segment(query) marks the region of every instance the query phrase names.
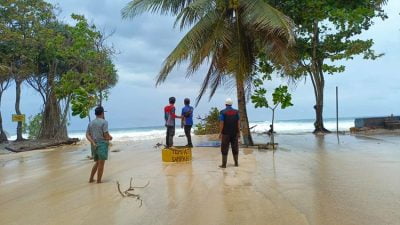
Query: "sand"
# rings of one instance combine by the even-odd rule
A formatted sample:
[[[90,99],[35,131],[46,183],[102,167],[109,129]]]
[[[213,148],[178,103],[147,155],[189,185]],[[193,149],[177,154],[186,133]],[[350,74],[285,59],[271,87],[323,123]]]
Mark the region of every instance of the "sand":
[[[115,142],[110,150],[119,151],[110,153],[110,159],[106,164],[104,178],[105,184],[91,184],[87,183],[92,162],[85,158],[89,153],[87,144],[50,150],[0,156],[0,224],[143,224],[186,224],[253,224],[300,225],[304,224],[321,225],[398,225],[400,220],[400,138],[394,135],[356,136],[347,135],[341,136],[339,145],[335,135],[318,137],[308,134],[286,135],[276,137],[280,144],[280,149],[275,152],[241,148],[239,160],[240,167],[234,168],[231,154],[226,169],[219,169],[220,157],[219,148],[193,148],[193,159],[192,163],[161,163],[161,151],[152,147],[158,140],[135,142]],[[130,177],[134,177],[135,185],[151,184],[145,189],[136,189],[135,193],[140,194],[143,201],[142,208],[136,199],[121,197],[116,188],[116,181],[120,181],[123,188],[128,188]],[[177,138],[178,142],[183,143],[184,138]]]

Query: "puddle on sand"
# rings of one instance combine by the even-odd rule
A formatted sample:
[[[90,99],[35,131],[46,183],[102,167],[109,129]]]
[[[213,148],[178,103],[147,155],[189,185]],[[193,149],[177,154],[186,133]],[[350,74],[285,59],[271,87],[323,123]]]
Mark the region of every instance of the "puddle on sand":
[[[248,155],[253,153],[255,151],[252,149],[243,149],[243,151],[244,155]]]

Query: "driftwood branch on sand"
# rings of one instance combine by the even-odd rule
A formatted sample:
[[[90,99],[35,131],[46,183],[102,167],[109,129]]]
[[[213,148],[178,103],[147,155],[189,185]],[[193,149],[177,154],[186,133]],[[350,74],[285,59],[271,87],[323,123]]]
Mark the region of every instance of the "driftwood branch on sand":
[[[139,207],[141,207],[143,202],[140,195],[138,194],[130,193],[132,192],[136,189],[134,188],[146,188],[150,183],[151,182],[147,182],[147,184],[143,186],[133,186],[133,178],[130,179],[130,184],[129,188],[124,191],[122,191],[120,185],[119,181],[116,182],[118,191],[122,197],[127,197],[136,198],[136,200],[140,201],[140,203]]]
[[[249,128],[250,130],[253,129],[259,125],[255,125]]]
[[[60,146],[65,145],[70,145],[78,143],[80,140],[77,138],[69,138],[71,139],[63,140],[32,140],[16,141],[12,142],[5,146],[5,149],[16,153],[29,151],[43,149],[51,148]]]

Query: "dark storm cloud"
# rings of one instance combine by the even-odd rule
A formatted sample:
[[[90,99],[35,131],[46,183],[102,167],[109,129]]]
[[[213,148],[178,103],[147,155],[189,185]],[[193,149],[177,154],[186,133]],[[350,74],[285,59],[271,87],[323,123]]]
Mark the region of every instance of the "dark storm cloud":
[[[162,65],[163,60],[182,37],[182,33],[176,29],[172,29],[174,21],[173,17],[144,14],[133,19],[122,19],[120,11],[126,5],[127,1],[114,0],[98,1],[91,0],[85,1],[70,0],[66,1],[51,0],[52,3],[58,3],[62,10],[61,17],[67,22],[71,21],[68,16],[72,13],[84,14],[88,20],[93,22],[99,29],[108,32],[115,31],[113,35],[108,42],[113,44],[118,52],[115,62],[117,67],[121,69],[120,76],[121,80],[127,79],[131,80],[130,76],[142,76],[146,75],[154,78]],[[137,78],[142,81],[145,78]]]

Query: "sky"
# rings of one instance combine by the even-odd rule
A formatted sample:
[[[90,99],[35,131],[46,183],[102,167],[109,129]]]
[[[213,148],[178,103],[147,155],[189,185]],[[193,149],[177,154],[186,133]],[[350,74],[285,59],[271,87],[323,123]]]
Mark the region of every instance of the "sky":
[[[109,32],[115,32],[108,42],[114,46],[118,53],[114,58],[114,62],[118,71],[119,83],[112,89],[108,100],[104,105],[107,111],[106,116],[111,128],[125,128],[163,125],[163,108],[168,102],[169,96],[174,96],[178,99],[176,105],[179,110],[183,105],[183,98],[188,97],[194,100],[197,96],[202,80],[205,74],[205,67],[196,73],[189,79],[185,79],[185,69],[184,65],[172,72],[168,80],[160,86],[155,87],[155,80],[164,60],[184,35],[178,28],[173,29],[174,18],[167,16],[160,16],[146,13],[131,20],[123,20],[120,15],[120,10],[130,1],[126,0],[47,0],[63,9],[58,18],[71,24],[70,14],[74,13],[82,14],[100,29]],[[400,75],[399,71],[400,55],[400,0],[390,0],[384,8],[390,18],[384,21],[377,20],[371,29],[362,34],[362,38],[373,38],[375,42],[374,49],[379,53],[385,53],[385,56],[375,61],[364,60],[358,57],[353,60],[343,62],[347,69],[344,73],[326,76],[324,118],[334,118],[336,114],[335,101],[335,87],[339,86],[339,110],[341,118],[354,117],[400,115]],[[278,120],[313,119],[315,115],[313,108],[315,101],[312,85],[310,79],[305,79],[289,86],[293,99],[294,106],[278,112],[276,116]],[[235,99],[235,91],[227,88],[220,88],[210,102],[206,96],[195,110],[195,116],[203,116],[213,107],[224,108],[224,100],[228,97]],[[5,129],[12,134],[16,128],[16,124],[11,122],[11,116],[14,112],[15,86],[11,86],[4,94],[1,107]],[[28,116],[36,114],[41,111],[41,103],[40,96],[24,84],[21,103],[22,112]],[[270,121],[271,113],[264,109],[255,109],[252,104],[248,102],[248,113],[251,121]],[[70,116],[70,130],[83,130],[87,125],[87,119],[81,119]],[[286,84],[286,80],[278,78],[266,85],[267,89],[271,90],[281,84]]]

